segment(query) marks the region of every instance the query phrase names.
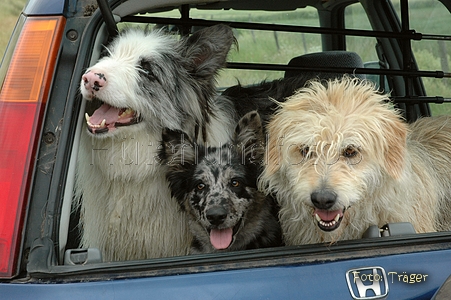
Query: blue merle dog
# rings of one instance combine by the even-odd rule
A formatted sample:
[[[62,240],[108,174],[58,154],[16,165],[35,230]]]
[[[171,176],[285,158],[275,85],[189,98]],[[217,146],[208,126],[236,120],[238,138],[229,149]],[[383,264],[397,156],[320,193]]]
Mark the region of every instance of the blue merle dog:
[[[193,236],[191,247],[191,254],[252,249],[266,247],[273,247],[282,245],[281,229],[277,218],[278,208],[273,198],[265,195],[257,189],[257,179],[261,171],[264,154],[264,140],[260,116],[256,111],[252,111],[241,118],[237,125],[231,142],[220,147],[210,147],[193,143],[185,134],[179,131],[164,130],[163,135],[163,148],[159,154],[168,167],[167,177],[172,194],[189,217],[189,226]]]

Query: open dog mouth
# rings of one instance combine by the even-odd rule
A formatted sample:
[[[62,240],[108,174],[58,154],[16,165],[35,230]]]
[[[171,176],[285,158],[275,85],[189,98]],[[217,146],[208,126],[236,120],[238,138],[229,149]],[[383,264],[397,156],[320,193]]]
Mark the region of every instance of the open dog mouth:
[[[129,108],[117,108],[105,103],[103,103],[90,117],[86,112],[85,116],[89,131],[94,134],[100,134],[115,130],[118,127],[123,126],[127,126],[139,123],[141,120],[138,115],[135,111]]]
[[[316,208],[313,214],[317,222],[318,227],[322,230],[325,231],[332,231],[336,229],[340,226],[346,207],[342,210],[328,211],[330,210],[324,210]]]
[[[218,250],[226,249],[232,244],[234,236],[238,231],[240,227],[241,223],[241,218],[235,225],[235,226],[228,228],[212,228],[208,230],[209,235],[210,237],[210,241],[213,247]]]

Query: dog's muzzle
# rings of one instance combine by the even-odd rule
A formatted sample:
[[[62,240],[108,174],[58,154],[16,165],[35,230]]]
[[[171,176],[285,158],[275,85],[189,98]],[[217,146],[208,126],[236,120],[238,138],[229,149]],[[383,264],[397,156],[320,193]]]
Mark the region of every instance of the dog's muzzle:
[[[318,227],[322,230],[325,231],[332,231],[338,228],[340,225],[344,215],[345,209],[341,210],[328,211],[316,209],[314,211],[314,216],[317,222]]]
[[[340,226],[346,208],[335,210],[330,209],[337,203],[337,196],[334,192],[326,190],[319,190],[321,191],[311,193],[311,201],[315,208],[313,214],[317,222],[319,228],[324,231],[332,231],[336,229]]]
[[[209,209],[206,213],[206,216],[211,225],[210,229],[207,229],[210,237],[210,242],[215,249],[220,250],[228,248],[232,243],[233,239],[239,228],[241,224],[241,218],[233,227],[227,228],[221,228],[228,215],[227,211],[223,206],[218,206]]]
[[[93,134],[100,134],[115,130],[117,127],[133,125],[141,122],[141,119],[136,112],[129,108],[117,108],[105,103],[103,103],[90,117],[86,112],[85,116],[88,127],[89,132]]]

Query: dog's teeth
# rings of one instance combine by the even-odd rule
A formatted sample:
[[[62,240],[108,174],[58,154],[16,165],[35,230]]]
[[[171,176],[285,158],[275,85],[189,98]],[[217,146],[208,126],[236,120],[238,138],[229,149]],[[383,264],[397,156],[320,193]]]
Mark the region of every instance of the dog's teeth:
[[[331,222],[326,222],[322,220],[318,221],[321,226],[326,227],[331,227],[336,225],[338,223],[334,220],[330,221]]]
[[[320,218],[318,214],[314,214],[314,216],[317,221],[321,226],[326,227],[332,227],[336,225],[339,221],[340,217],[340,213],[339,215],[338,213],[334,219],[334,220],[329,221],[325,221]]]
[[[133,112],[131,108],[127,108],[126,110],[119,115],[119,118],[121,118],[125,115],[128,115],[132,113]]]
[[[85,115],[86,121],[88,125],[89,126],[93,128],[98,128],[107,126],[106,125],[106,119],[102,119],[104,120],[100,123],[102,124],[92,124],[89,120],[90,118],[88,114],[86,112]]]
[[[318,222],[321,222],[322,221],[318,214],[315,214],[315,217]]]

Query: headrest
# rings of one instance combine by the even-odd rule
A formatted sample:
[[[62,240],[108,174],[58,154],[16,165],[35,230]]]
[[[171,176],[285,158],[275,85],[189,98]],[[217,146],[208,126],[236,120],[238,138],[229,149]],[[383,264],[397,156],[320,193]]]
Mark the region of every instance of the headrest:
[[[348,51],[324,51],[326,52],[311,53],[296,57],[290,60],[288,64],[289,66],[312,67],[334,67],[357,68],[364,68],[363,61],[357,53]],[[334,73],[310,71],[294,70],[287,70],[285,73],[285,77],[295,77],[295,76],[311,74],[312,77],[321,76],[319,77],[326,79],[340,77],[344,74],[342,73]],[[360,78],[365,80],[365,74],[348,74]]]

